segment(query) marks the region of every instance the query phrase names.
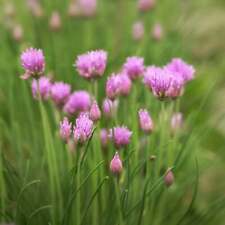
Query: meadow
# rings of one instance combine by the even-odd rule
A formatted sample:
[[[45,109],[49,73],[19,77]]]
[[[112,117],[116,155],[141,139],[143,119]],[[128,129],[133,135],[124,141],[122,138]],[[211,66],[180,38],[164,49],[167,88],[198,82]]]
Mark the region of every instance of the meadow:
[[[223,106],[225,82],[223,75],[225,70],[225,2],[221,0],[80,0],[0,0],[0,208],[0,225],[7,225],[186,225],[225,225],[225,154],[224,150],[225,130],[225,111]]]

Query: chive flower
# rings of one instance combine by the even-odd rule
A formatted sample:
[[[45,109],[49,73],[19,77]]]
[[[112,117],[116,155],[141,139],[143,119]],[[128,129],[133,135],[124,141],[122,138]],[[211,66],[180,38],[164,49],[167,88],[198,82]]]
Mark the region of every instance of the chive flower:
[[[134,23],[132,27],[132,36],[135,41],[139,41],[139,40],[143,39],[145,31],[143,22],[142,21],[138,21]]]
[[[103,115],[107,118],[111,118],[112,117],[116,114],[118,106],[118,100],[115,100],[113,101],[107,98],[105,99],[104,100],[102,106]]]
[[[20,58],[21,64],[25,71],[25,73],[22,77],[22,79],[27,79],[32,76],[33,77],[37,77],[41,75],[43,75],[45,68],[45,59],[43,53],[41,49],[29,48],[28,48],[21,54]]]
[[[121,160],[118,152],[116,152],[113,158],[110,163],[110,169],[112,173],[118,175],[122,172],[123,168],[122,162]]]
[[[143,12],[146,12],[152,9],[155,5],[155,0],[138,0],[138,9]]]
[[[91,106],[89,114],[91,120],[95,121],[94,122],[98,121],[101,117],[101,112],[99,107],[96,101],[94,101]]]
[[[153,131],[154,127],[154,125],[151,117],[150,116],[149,112],[145,109],[140,109],[138,113],[139,117],[139,125],[142,130],[146,133],[151,133]]]
[[[118,74],[118,75],[120,79],[120,94],[124,96],[125,96],[129,95],[132,87],[132,82],[128,75],[125,73],[122,73]]]
[[[87,79],[91,79],[101,77],[104,73],[106,68],[107,60],[107,52],[103,50],[97,50],[95,51],[91,51],[84,54],[78,56],[76,62],[75,61],[75,66],[80,76],[81,76]]]
[[[87,113],[81,113],[77,119],[76,118],[76,123],[74,127],[74,133],[73,131],[74,137],[74,139],[76,143],[80,143],[82,144],[88,140],[91,136],[93,129],[93,121],[91,120],[90,119]]]
[[[70,123],[67,117],[64,117],[63,121],[60,122],[60,136],[62,139],[63,140],[67,142],[69,141],[72,131],[72,123]]]
[[[38,99],[40,94],[41,99],[46,100],[49,98],[51,87],[52,85],[50,79],[48,77],[42,76],[44,77],[40,77],[38,80],[34,79],[33,79],[32,83],[31,87],[32,85],[32,94],[35,99]]]
[[[120,94],[121,82],[120,76],[116,75],[117,74],[113,74],[109,77],[108,78],[106,84],[106,94],[109,99],[113,100]]]

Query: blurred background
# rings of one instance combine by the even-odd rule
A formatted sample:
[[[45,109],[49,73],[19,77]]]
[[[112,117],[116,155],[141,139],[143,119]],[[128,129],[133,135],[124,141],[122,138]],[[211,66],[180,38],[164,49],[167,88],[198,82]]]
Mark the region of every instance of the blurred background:
[[[139,55],[144,57],[146,65],[156,64],[160,66],[166,64],[172,57],[181,57],[196,68],[196,79],[190,84],[181,101],[182,111],[186,117],[201,105],[202,107],[195,121],[191,126],[196,127],[202,135],[196,154],[199,160],[200,178],[196,203],[199,210],[210,209],[213,213],[218,215],[214,220],[214,224],[225,224],[225,140],[225,109],[224,105],[225,99],[225,0],[156,0],[151,9],[145,12],[137,9],[137,0],[99,0],[95,10],[82,10],[76,7],[76,1],[63,0],[1,0],[0,5],[0,146],[2,151],[6,151],[13,163],[17,158],[13,152],[22,150],[23,157],[28,157],[28,150],[32,145],[33,151],[38,151],[40,141],[37,133],[40,128],[40,116],[33,101],[29,85],[25,85],[19,76],[23,73],[19,65],[19,54],[27,47],[33,46],[44,49],[49,75],[55,80],[61,80],[71,83],[74,89],[82,89],[86,84],[84,80],[75,74],[73,64],[77,55],[92,49],[104,49],[109,52],[109,65],[106,73],[108,74],[118,69],[128,55]],[[104,96],[105,75],[100,85],[100,91]],[[186,179],[192,179],[193,173],[185,174]]]

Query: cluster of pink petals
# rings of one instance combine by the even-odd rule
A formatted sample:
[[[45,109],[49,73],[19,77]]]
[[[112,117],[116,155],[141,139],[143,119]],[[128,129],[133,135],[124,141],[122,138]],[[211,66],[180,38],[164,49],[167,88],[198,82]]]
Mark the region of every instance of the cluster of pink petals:
[[[68,141],[70,138],[72,131],[72,122],[71,124],[66,116],[61,123],[60,121],[60,136],[64,141]]]
[[[143,131],[147,133],[151,133],[153,131],[154,127],[154,125],[152,119],[149,114],[147,110],[145,109],[140,109],[138,113],[139,117],[139,123],[140,127]]]
[[[88,92],[84,91],[74,91],[69,97],[67,101],[64,106],[64,110],[67,114],[72,115],[76,114],[80,112],[88,111],[90,109],[91,103],[91,98]]]
[[[117,175],[121,173],[123,168],[122,162],[121,160],[118,152],[116,152],[113,158],[110,163],[110,169],[112,173],[117,174]]]
[[[183,79],[184,82],[190,81],[190,80],[194,79],[195,71],[195,70],[193,66],[188,64],[181,59],[179,58],[175,58],[171,60],[171,62],[166,65],[165,68],[170,71],[179,75],[181,79]]]
[[[20,61],[21,59],[21,64],[25,71],[25,73],[22,77],[23,79],[27,79],[31,76],[35,76],[34,77],[38,76],[43,75],[45,68],[45,59],[43,53],[41,49],[29,48],[28,48],[21,54]]]
[[[113,74],[109,77],[108,78],[106,84],[106,94],[109,99],[113,100],[117,97],[119,96],[121,87],[121,80],[119,76],[115,74]]]
[[[87,79],[93,79],[91,78],[101,77],[104,73],[106,67],[107,59],[107,54],[105,51],[101,50],[97,50],[95,51],[91,51],[87,53],[78,56],[78,57],[75,63],[76,68],[80,76],[81,76]]]
[[[58,31],[61,27],[62,26],[61,17],[58,11],[53,11],[49,22],[50,29],[53,31]]]
[[[161,25],[161,24],[158,23],[154,25],[152,32],[152,36],[156,41],[160,41],[162,39],[163,35],[163,29]]]
[[[145,31],[144,29],[144,25],[142,21],[138,21],[134,23],[132,29],[132,36],[135,41],[139,41],[139,40],[143,39]]]
[[[143,75],[145,69],[144,64],[144,59],[142,57],[138,57],[134,56],[132,57],[128,57],[126,60],[125,64],[123,66],[123,70],[132,80],[137,78]]]
[[[123,126],[121,127],[115,127],[110,130],[110,134],[109,135],[110,137],[113,141],[116,147],[117,148],[121,148],[126,146],[130,143],[130,139],[132,135],[132,133],[127,127]]]
[[[87,17],[94,16],[96,14],[97,6],[97,0],[78,0],[77,3],[78,5],[77,6],[79,9],[81,15]]]
[[[176,73],[173,73],[165,68],[161,68],[153,66],[151,66],[146,69],[144,76],[144,82],[147,87],[152,91],[153,95],[159,98],[160,99],[171,98],[175,98],[181,95],[182,93],[184,83]]]
[[[126,96],[130,94],[132,86],[132,82],[128,75],[126,73],[122,72],[123,73],[119,73],[118,75],[120,79],[120,94],[124,96]]]
[[[74,127],[74,139],[76,143],[81,143],[81,144],[85,142],[90,138],[93,131],[93,122],[89,117],[87,113],[81,113],[77,119],[76,118],[76,123]]]
[[[49,98],[50,92],[52,85],[50,79],[47,77],[43,76],[41,77],[37,80],[33,79],[32,83],[31,87],[32,85],[32,94],[35,99],[39,99],[39,95],[41,98],[41,99],[46,100]]]
[[[101,117],[101,112],[99,107],[96,101],[94,101],[91,106],[89,114],[91,120],[95,122],[99,120]]]
[[[101,129],[100,134],[100,138],[102,147],[104,148],[108,145],[109,141],[109,134],[108,130],[104,128],[105,129]]]
[[[151,9],[155,6],[155,0],[138,0],[138,9],[141,11],[145,12]]]

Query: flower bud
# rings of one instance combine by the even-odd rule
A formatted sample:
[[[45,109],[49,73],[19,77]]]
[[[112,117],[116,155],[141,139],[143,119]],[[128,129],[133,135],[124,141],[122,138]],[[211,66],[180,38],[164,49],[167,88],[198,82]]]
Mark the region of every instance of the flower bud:
[[[61,22],[61,18],[59,12],[55,11],[54,11],[51,16],[49,24],[51,30],[54,31],[59,31],[61,27],[62,23]]]
[[[132,27],[132,36],[135,41],[141,41],[139,40],[143,39],[145,31],[144,29],[144,25],[143,22],[139,21],[138,21],[134,23]]]
[[[69,121],[67,117],[65,117],[63,121],[60,122],[60,136],[64,141],[68,141],[72,132],[72,123],[69,123]]]
[[[20,42],[22,40],[23,36],[23,30],[21,25],[17,25],[13,28],[12,33],[13,38],[16,42]]]
[[[170,187],[174,182],[174,175],[171,169],[169,168],[166,173],[164,177],[164,182],[167,187]]]
[[[98,105],[96,101],[94,101],[91,106],[89,114],[91,120],[93,120],[95,122],[99,120],[101,116],[101,112]]]
[[[139,123],[140,127],[144,132],[149,133],[153,131],[154,127],[154,126],[153,122],[147,110],[143,109],[140,109],[138,113],[139,115]]]
[[[110,163],[110,169],[112,173],[116,174],[120,174],[122,171],[123,167],[122,162],[119,156],[118,152],[116,152],[113,158]]]

